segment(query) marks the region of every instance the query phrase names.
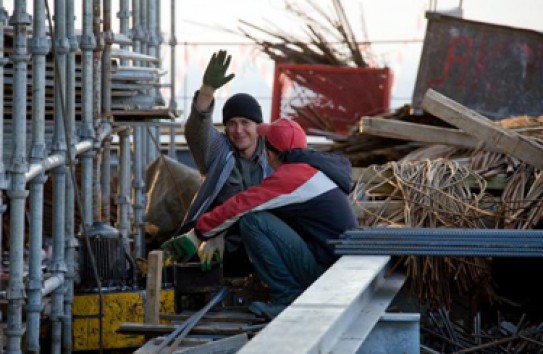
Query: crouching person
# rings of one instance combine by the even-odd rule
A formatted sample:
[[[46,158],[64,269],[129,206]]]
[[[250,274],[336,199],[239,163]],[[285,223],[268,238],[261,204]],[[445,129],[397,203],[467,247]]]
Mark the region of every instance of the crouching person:
[[[270,288],[271,302],[253,302],[249,310],[272,319],[293,301],[337,259],[327,241],[334,239],[347,230],[357,227],[356,219],[348,197],[351,184],[351,164],[341,156],[307,149],[306,135],[297,122],[281,118],[272,124],[260,124],[257,129],[258,134],[264,137],[268,163],[275,171],[260,184],[235,195],[216,208],[204,214],[199,218],[193,231],[169,242],[166,248],[172,249],[175,243],[179,248],[192,250],[192,254],[198,253],[204,265],[209,264],[214,253],[222,253],[224,246],[222,233],[238,220],[242,241],[258,276]]]

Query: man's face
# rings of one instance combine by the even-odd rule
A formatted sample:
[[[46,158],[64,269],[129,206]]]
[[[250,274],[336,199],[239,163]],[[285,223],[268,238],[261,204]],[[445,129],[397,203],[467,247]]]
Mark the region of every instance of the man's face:
[[[245,152],[252,155],[256,149],[258,140],[257,125],[254,121],[241,117],[235,117],[230,119],[226,122],[225,131],[228,138],[235,148],[242,154]]]

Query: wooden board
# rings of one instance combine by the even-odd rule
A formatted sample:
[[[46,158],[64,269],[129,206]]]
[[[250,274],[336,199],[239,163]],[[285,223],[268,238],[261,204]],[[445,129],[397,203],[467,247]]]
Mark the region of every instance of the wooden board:
[[[485,145],[492,145],[501,152],[511,155],[540,169],[543,169],[543,146],[528,137],[524,137],[512,130],[507,129],[495,124],[489,119],[430,88],[426,93],[421,106],[428,112],[454,126],[476,137],[485,143]]]

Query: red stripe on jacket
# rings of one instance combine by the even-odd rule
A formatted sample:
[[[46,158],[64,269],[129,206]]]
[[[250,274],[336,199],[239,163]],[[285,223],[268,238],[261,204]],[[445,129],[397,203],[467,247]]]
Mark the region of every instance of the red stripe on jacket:
[[[254,211],[274,209],[283,206],[306,201],[337,187],[325,174],[305,163],[290,163],[279,166],[273,174],[265,179],[260,185],[252,187],[243,192],[236,194],[221,205],[202,215],[197,221],[196,228],[204,238],[210,238],[227,229],[245,214]]]

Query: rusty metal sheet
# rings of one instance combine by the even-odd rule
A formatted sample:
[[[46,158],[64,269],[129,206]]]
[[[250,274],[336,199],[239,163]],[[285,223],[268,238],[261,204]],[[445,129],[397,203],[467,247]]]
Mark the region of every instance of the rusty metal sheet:
[[[421,110],[421,103],[426,90],[431,88],[492,119],[497,119],[520,115],[538,116],[543,114],[543,33],[535,31],[472,21],[433,13],[427,13],[428,23],[412,103],[415,110]]]

